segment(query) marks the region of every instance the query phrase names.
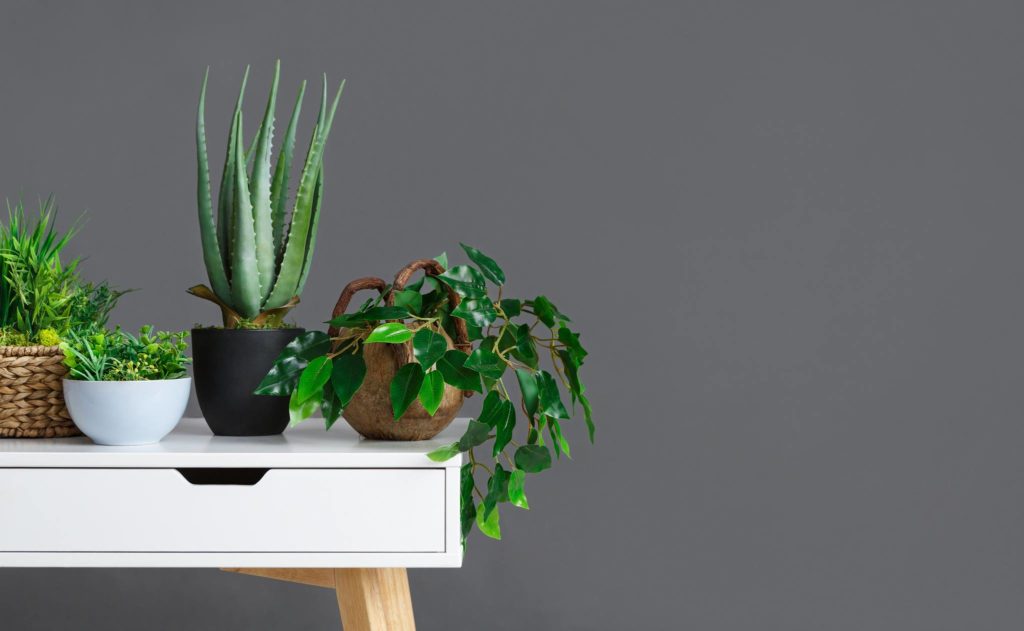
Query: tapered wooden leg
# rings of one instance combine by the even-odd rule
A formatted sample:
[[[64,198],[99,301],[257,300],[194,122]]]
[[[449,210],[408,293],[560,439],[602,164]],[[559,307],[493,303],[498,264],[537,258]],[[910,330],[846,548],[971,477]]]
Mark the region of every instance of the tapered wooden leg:
[[[405,568],[335,569],[335,587],[344,631],[415,631],[415,625],[407,573]]]

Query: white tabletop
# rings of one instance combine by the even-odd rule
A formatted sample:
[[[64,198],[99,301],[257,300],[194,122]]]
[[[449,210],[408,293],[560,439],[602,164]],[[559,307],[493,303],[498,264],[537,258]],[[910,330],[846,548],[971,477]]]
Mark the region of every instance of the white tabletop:
[[[465,430],[467,419],[457,419],[443,432],[433,440],[409,442],[365,440],[341,419],[327,432],[321,419],[311,419],[276,436],[258,437],[215,437],[201,418],[185,418],[171,434],[158,444],[129,447],[99,446],[84,437],[51,439],[0,439],[0,467],[71,467],[94,468],[205,467],[343,468],[348,467],[370,468],[387,467],[419,468],[458,467],[463,463],[461,455],[442,463],[431,461],[425,454],[443,445],[456,441]]]

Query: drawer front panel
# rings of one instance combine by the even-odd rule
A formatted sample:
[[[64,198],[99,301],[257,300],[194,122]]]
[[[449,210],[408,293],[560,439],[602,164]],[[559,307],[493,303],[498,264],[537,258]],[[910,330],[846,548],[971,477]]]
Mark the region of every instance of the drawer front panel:
[[[175,469],[0,469],[0,510],[4,515],[4,536],[0,538],[0,552],[443,552],[445,548],[445,469],[271,469],[255,484],[193,484]]]

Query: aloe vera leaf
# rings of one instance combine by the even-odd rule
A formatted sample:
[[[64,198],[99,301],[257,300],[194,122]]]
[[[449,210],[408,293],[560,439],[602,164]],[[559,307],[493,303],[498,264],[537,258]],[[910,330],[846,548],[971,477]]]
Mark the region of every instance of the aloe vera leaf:
[[[256,261],[262,303],[269,295],[272,287],[276,263],[271,224],[271,171],[270,150],[274,127],[274,113],[280,74],[280,60],[276,63],[272,86],[256,142],[254,162],[249,183],[253,211]]]
[[[315,246],[320,210],[323,197],[323,166],[321,165],[314,194],[313,213],[309,235],[309,239],[306,249],[306,255],[299,281],[295,292],[296,296],[302,293],[311,265],[312,256]]]
[[[235,202],[233,231],[234,243],[232,250],[232,305],[244,318],[252,318],[258,315],[260,308],[260,292],[256,256],[256,242],[252,207],[245,170],[240,168],[235,168]],[[235,166],[244,164],[244,157],[241,143],[236,143]],[[242,119],[240,115],[235,133],[240,137],[242,133]]]
[[[275,255],[280,256],[283,252],[284,229],[289,180],[293,157],[297,124],[306,87],[306,80],[300,84],[298,96],[290,119],[278,157],[271,188],[271,218]]]
[[[230,292],[220,251],[217,232],[213,217],[208,155],[205,128],[205,98],[209,71],[208,67],[203,80],[200,96],[197,117],[198,192],[197,190],[200,230],[204,261],[214,292],[222,296],[229,296]]]
[[[302,173],[284,255],[275,286],[266,304],[266,308],[273,308],[281,305],[297,294],[303,266],[306,262],[308,244],[310,240],[309,232],[312,226],[313,203],[323,155],[324,148],[345,83],[342,81],[329,111],[325,113],[321,110],[322,118],[318,122]],[[323,80],[323,92],[327,93],[326,75]]]
[[[232,117],[224,168],[220,184],[218,205],[217,236],[226,277],[230,283],[234,272],[231,267],[233,239],[232,228],[234,221],[233,217],[234,207],[236,159],[236,144],[244,142],[236,136],[246,84],[250,69],[248,65],[245,70],[235,108]]]

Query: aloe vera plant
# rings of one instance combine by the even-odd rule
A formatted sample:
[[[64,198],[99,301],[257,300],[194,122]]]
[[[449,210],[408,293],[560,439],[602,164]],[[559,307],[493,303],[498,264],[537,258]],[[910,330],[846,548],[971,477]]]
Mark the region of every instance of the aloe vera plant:
[[[319,113],[296,190],[294,205],[290,213],[286,213],[297,126],[306,86],[305,81],[301,84],[276,162],[272,169],[271,151],[280,68],[278,61],[262,121],[250,148],[245,150],[242,107],[249,67],[245,71],[232,117],[215,218],[212,199],[205,127],[205,99],[209,69],[204,76],[199,99],[196,133],[198,161],[198,212],[204,260],[210,285],[198,285],[187,290],[192,294],[216,303],[221,307],[225,326],[280,326],[284,315],[297,304],[308,274],[314,247],[323,194],[323,159],[324,149],[344,85],[342,81],[330,106],[327,101],[327,78],[324,74]]]

